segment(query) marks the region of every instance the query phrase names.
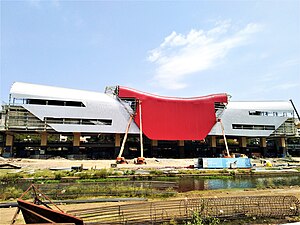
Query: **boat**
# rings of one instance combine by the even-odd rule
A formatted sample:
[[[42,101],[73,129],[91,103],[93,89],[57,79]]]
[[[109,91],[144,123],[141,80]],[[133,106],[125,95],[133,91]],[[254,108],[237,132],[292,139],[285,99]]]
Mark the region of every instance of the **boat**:
[[[85,225],[82,219],[66,213],[62,210],[56,205],[46,196],[39,191],[34,185],[31,185],[23,194],[17,201],[18,205],[18,210],[13,219],[11,225],[16,221],[17,214],[21,211],[26,224],[32,224],[51,223],[55,224],[59,223],[66,224]],[[28,201],[21,198],[31,189],[32,189],[35,196],[33,202]],[[40,199],[40,196],[42,196],[52,203],[57,209],[53,209],[47,204]]]

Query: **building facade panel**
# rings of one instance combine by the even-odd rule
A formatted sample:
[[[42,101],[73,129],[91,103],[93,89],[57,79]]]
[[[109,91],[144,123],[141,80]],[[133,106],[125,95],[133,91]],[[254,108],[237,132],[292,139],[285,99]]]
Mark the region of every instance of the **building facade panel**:
[[[124,133],[126,129],[130,116],[127,111],[113,96],[109,96],[103,93],[89,92],[84,91],[43,86],[20,83],[15,83],[11,90],[11,96],[13,104],[17,104],[22,107],[58,132],[78,132],[101,133]],[[139,128],[132,122],[128,133],[139,133]],[[76,103],[82,101],[82,105]],[[39,91],[44,90],[43,93]]]
[[[230,101],[221,117],[224,127],[226,135],[233,136],[265,137],[272,135],[281,125],[291,118],[294,118],[294,113],[292,105],[289,101],[265,102],[236,102]],[[222,135],[222,132],[220,124],[216,124],[210,132],[209,135]]]

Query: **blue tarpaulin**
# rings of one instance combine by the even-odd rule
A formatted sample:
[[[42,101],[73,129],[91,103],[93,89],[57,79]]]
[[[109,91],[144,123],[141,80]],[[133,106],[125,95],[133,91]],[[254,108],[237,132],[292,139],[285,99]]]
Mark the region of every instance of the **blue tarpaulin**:
[[[198,161],[198,165],[195,165],[196,167],[201,168],[215,169],[232,168],[252,168],[251,161],[249,158],[199,158]]]

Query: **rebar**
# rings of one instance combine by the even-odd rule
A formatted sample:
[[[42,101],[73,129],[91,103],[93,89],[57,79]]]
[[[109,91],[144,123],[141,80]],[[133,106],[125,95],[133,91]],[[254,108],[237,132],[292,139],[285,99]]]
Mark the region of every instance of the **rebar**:
[[[233,219],[237,218],[254,217],[263,217],[282,218],[288,216],[298,216],[300,211],[300,201],[294,196],[244,196],[240,197],[229,197],[207,198],[198,198],[174,200],[170,200],[151,202],[118,205],[116,206],[109,206],[86,209],[74,210],[68,212],[83,219],[86,223],[93,222],[97,224],[159,224],[165,221],[169,221],[173,219],[178,220],[189,220],[195,213],[204,218],[212,217]]]

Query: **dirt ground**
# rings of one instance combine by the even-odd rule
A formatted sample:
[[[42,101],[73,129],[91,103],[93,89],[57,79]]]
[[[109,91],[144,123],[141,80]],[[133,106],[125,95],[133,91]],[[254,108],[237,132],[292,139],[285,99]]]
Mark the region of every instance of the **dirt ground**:
[[[20,166],[24,169],[38,169],[61,168],[70,168],[73,166],[83,166],[83,168],[90,169],[94,168],[98,169],[105,168],[111,168],[111,164],[115,164],[116,160],[71,160],[59,157],[51,159],[5,159],[0,156],[0,163],[10,163],[14,165]],[[180,168],[184,168],[194,164],[194,159],[173,159],[167,158],[169,159],[153,158],[146,158],[146,164],[140,165],[134,165],[134,159],[129,159],[127,164],[118,164],[118,168],[128,168],[132,169],[143,168],[163,168],[167,167]],[[280,159],[269,159],[274,164],[287,164],[287,162]],[[251,159],[252,163],[258,166],[263,166],[261,159],[254,159],[256,160]],[[292,158],[295,160],[300,161],[300,157],[296,158]]]
[[[111,168],[111,164],[115,164],[117,162],[114,160],[71,160],[62,158],[58,158],[50,159],[17,159],[5,160],[6,163],[10,163],[14,165],[20,166],[24,169],[38,169],[61,168],[70,168],[73,166],[83,166],[83,168],[89,169],[94,168],[98,169],[105,168]],[[147,164],[139,165],[135,165],[133,159],[128,160],[128,164],[118,164],[118,168],[130,168],[134,169],[139,168],[149,168],[172,167],[186,167],[190,165],[194,165],[194,159],[165,159],[147,158],[146,161]],[[1,159],[0,162],[1,164]]]

